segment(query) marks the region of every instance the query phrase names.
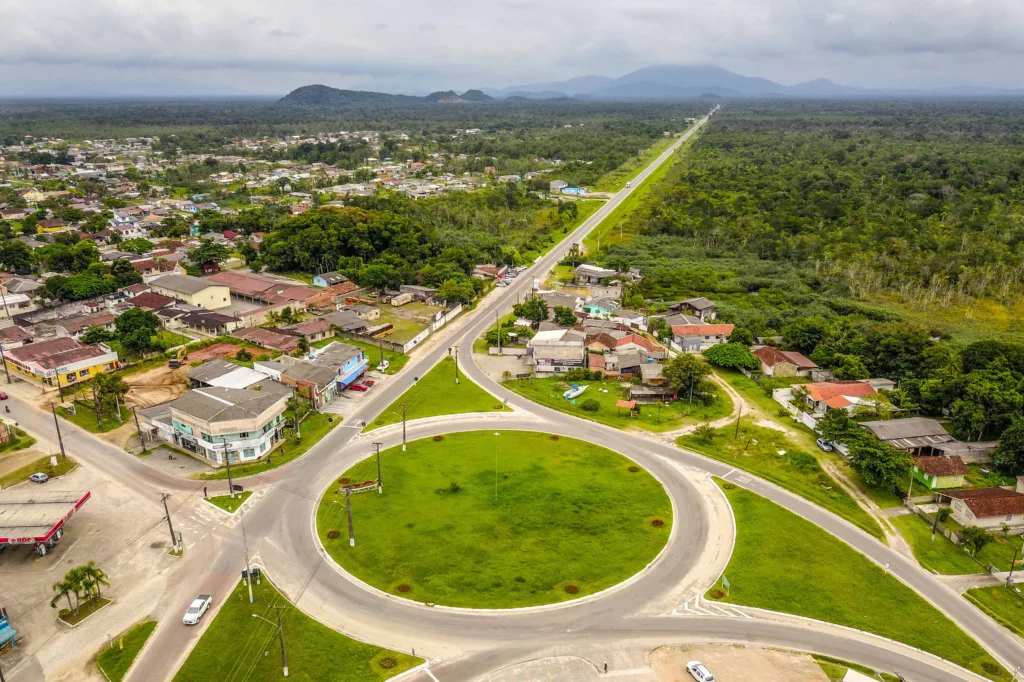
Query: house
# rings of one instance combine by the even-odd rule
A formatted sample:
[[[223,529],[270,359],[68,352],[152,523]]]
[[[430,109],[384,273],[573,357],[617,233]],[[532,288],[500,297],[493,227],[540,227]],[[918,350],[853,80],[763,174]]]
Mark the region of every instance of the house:
[[[196,367],[191,367],[184,372],[189,379],[191,389],[213,387],[262,390],[264,382],[270,380],[267,374],[247,367],[243,367],[224,359],[212,359]]]
[[[650,362],[640,365],[640,372],[642,383],[649,386],[663,386],[666,381],[663,372],[664,365],[660,363]]]
[[[338,284],[339,284],[349,281],[346,277],[337,272],[332,271],[314,276],[312,285],[324,288]]]
[[[318,409],[333,400],[338,395],[338,374],[334,368],[310,362],[301,362],[289,365],[280,373],[279,380],[284,385],[294,387],[299,394],[307,398],[311,403],[314,409]]]
[[[288,367],[310,364],[329,369],[336,375],[336,383],[338,392],[358,380],[367,371],[369,360],[365,353],[361,348],[337,341],[335,341],[321,348],[311,348],[308,354],[298,358],[287,356],[282,356],[277,359],[278,363]],[[286,381],[285,373],[281,372],[281,381]],[[329,400],[334,396],[328,396],[324,400]]]
[[[663,359],[667,357],[665,348],[643,336],[636,334],[626,334],[615,341],[614,347],[616,351],[636,350],[648,357],[655,359]]]
[[[64,220],[57,218],[38,221],[37,225],[38,231],[46,233],[55,232],[59,232],[63,230],[65,226]]]
[[[617,271],[603,268],[589,264],[582,264],[574,270],[574,278],[576,282],[586,284],[597,284],[603,279],[614,277],[618,274]]]
[[[96,326],[108,331],[114,331],[115,315],[108,312],[96,313],[98,314],[75,316],[66,318],[54,325],[57,337],[67,337],[78,339],[91,327]]]
[[[696,297],[673,304],[669,306],[669,312],[680,312],[692,314],[701,320],[707,322],[716,319],[715,303],[706,298],[702,297]]]
[[[236,329],[240,323],[236,318],[220,313],[204,310],[194,310],[176,314],[181,310],[171,306],[154,311],[161,320],[172,321],[172,324],[164,324],[169,327],[183,327],[199,333],[211,336],[218,336],[226,334]]]
[[[348,309],[344,309],[325,315],[323,319],[331,325],[341,331],[358,334],[364,332],[369,326],[366,320],[354,311]]]
[[[559,330],[541,331],[528,341],[527,348],[530,360],[538,374],[560,373],[575,368],[584,368],[586,363],[585,335],[581,332],[558,329]]]
[[[165,275],[148,282],[153,293],[164,295],[207,310],[217,310],[231,306],[229,287],[210,280],[186,275]]]
[[[635,402],[643,404],[648,404],[671,401],[677,399],[677,392],[671,387],[666,385],[652,386],[631,384],[629,387],[629,399]]]
[[[574,311],[579,310],[581,304],[583,299],[578,295],[562,291],[556,291],[552,292],[545,292],[538,295],[545,301],[549,310],[549,317],[555,307],[564,307]]]
[[[359,290],[359,286],[352,282],[343,282],[318,291],[310,296],[305,300],[305,304],[308,308],[331,309],[337,309],[339,302],[344,303],[344,297]]]
[[[265,388],[261,391],[216,387],[189,390],[182,396],[163,405],[167,414],[163,418],[150,414],[145,414],[163,438],[204,458],[217,467],[229,462],[251,462],[265,457],[284,437],[284,415],[291,390],[277,390]]]
[[[152,312],[171,305],[175,303],[175,299],[164,295],[153,293],[148,291],[135,295],[128,299],[131,305]]]
[[[0,329],[0,346],[5,351],[20,347],[33,342],[33,334],[19,326],[14,325]]]
[[[609,315],[620,307],[617,300],[610,298],[597,298],[583,304],[582,311],[591,316],[595,316],[604,317]]]
[[[69,337],[60,337],[15,348],[7,352],[7,359],[10,369],[24,377],[40,383],[45,387],[65,386],[80,380],[91,378],[97,374],[117,370],[120,366],[117,353],[103,344],[87,345]]]
[[[692,353],[697,353],[718,344],[726,343],[734,328],[733,324],[688,324],[684,325],[671,325],[673,340],[683,352]]]
[[[560,193],[561,191],[569,186],[568,182],[561,180],[554,180],[549,183],[549,191],[552,193]]]
[[[298,337],[270,329],[256,327],[235,330],[232,334],[235,338],[242,339],[261,347],[286,353],[294,352],[298,347]]]
[[[759,359],[761,372],[766,376],[788,377],[793,376],[809,376],[811,371],[818,368],[818,365],[801,354],[794,351],[784,351],[768,346],[763,346],[753,350],[753,354]]]
[[[991,531],[1001,529],[1004,523],[1012,529],[1024,528],[1024,492],[995,487],[951,490],[944,490],[935,494],[939,503],[949,502],[952,509],[952,518],[958,523],[964,526],[977,526]]]
[[[305,310],[311,300],[317,300],[324,292],[305,285],[295,284],[250,273],[232,272],[220,272],[209,277],[207,281],[227,286],[231,295],[244,300],[272,305],[288,305],[299,311]]]
[[[935,446],[951,442],[955,440],[937,420],[920,417],[911,418],[863,422],[859,425],[873,434],[879,441],[897,449],[906,451],[914,455],[933,455]]]
[[[959,456],[921,456],[923,457],[912,457],[913,475],[916,480],[931,490],[951,488],[961,488],[964,484],[964,477],[971,471]]]
[[[483,279],[491,279],[502,280],[506,275],[509,268],[505,265],[483,264],[478,264],[472,269],[471,276]]]
[[[794,385],[794,388],[804,389],[807,394],[805,400],[808,407],[817,415],[824,415],[827,409],[846,409],[849,413],[862,399],[877,395],[875,388],[866,381],[855,381],[851,380],[827,383],[812,383],[800,385]],[[776,391],[785,391],[791,389],[776,389]]]
[[[330,322],[323,318],[318,318],[279,328],[277,331],[296,336],[304,336],[310,342],[316,342],[333,336]]]

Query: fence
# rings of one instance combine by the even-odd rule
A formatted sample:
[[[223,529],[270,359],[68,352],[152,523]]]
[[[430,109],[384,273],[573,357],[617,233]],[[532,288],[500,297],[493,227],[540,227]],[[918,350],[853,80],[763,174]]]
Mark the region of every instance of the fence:
[[[811,429],[817,432],[817,420],[809,414],[800,410],[797,406],[792,403],[792,389],[784,388],[782,389],[776,389],[772,391],[772,398],[789,412],[792,417],[797,421]]]
[[[505,347],[497,348],[499,347],[488,347],[488,355],[517,356],[525,356],[529,354],[529,349],[525,348]]]

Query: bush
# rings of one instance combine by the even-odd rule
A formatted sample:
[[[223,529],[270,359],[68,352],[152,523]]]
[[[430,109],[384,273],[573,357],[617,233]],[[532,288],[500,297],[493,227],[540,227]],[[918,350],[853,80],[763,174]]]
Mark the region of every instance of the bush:
[[[350,478],[346,477],[343,477],[339,479],[339,484],[344,485],[344,484],[348,484],[350,482]]]
[[[721,588],[716,588],[711,591],[709,595],[712,599],[717,599],[715,600],[721,599],[727,595]]]
[[[411,587],[407,584],[401,584],[397,586],[397,591],[401,593],[407,593],[411,591]]]
[[[734,484],[729,482],[726,482],[722,484],[722,488],[725,490],[733,490],[737,488],[738,487]]]
[[[453,493],[457,493],[461,491],[461,488],[457,481],[451,481],[449,487],[449,492]]]
[[[638,472],[641,469],[637,466],[633,465],[628,467],[628,471],[634,473]]]
[[[699,439],[711,443],[716,435],[715,429],[708,423],[704,424],[699,426],[694,431],[694,435]]]
[[[652,526],[657,528],[664,527],[665,523],[663,520],[659,519],[655,519],[650,522]]]
[[[553,434],[549,436],[550,440],[555,441],[559,440],[560,436],[558,435]]]
[[[327,536],[329,539],[334,539],[338,538],[340,534],[338,530],[334,529],[332,529],[328,531]]]
[[[251,361],[253,356],[246,348],[242,348],[235,354],[235,359],[239,361],[246,362]]]
[[[600,408],[600,404],[597,400],[593,399],[586,399],[581,405],[581,409],[585,411],[592,412],[597,412]]]
[[[391,656],[380,659],[379,664],[381,668],[388,669],[394,668],[397,664],[397,659]]]
[[[951,507],[940,507],[937,513],[937,518],[940,523],[945,523],[951,514],[952,510]]]
[[[442,441],[444,438],[444,436],[442,435],[435,435],[433,438],[434,441]]]
[[[501,403],[497,403],[492,406],[494,410],[499,410],[503,409],[504,405]]]
[[[577,594],[579,591],[579,587],[574,584],[570,584],[565,587],[566,593],[571,594]]]

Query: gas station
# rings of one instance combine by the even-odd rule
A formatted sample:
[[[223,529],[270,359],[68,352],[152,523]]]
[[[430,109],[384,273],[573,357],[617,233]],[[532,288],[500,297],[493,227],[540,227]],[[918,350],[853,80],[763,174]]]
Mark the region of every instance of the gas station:
[[[64,526],[92,495],[89,491],[54,491],[21,489],[0,492],[0,551],[8,545],[34,545],[37,556],[45,556],[64,534]]]

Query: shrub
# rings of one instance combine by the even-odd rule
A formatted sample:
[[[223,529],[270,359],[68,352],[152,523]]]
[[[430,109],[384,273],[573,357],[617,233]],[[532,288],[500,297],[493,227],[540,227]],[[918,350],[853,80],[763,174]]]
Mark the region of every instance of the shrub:
[[[726,596],[725,592],[719,588],[714,588],[709,595],[712,599],[720,599]]]
[[[641,469],[637,466],[633,465],[628,467],[628,471],[634,473],[638,472]]]
[[[651,525],[654,527],[658,527],[658,528],[662,527],[666,524],[663,520],[659,519],[655,519],[651,521]]]
[[[449,487],[449,492],[453,493],[457,493],[461,491],[461,488],[457,481],[451,481]]]
[[[433,438],[434,441],[442,441],[444,438],[444,436],[442,435],[435,435]]]
[[[550,440],[555,441],[559,440],[560,436],[555,434],[553,434],[549,436]]]
[[[579,587],[574,584],[570,584],[564,588],[566,593],[571,594],[577,594],[579,591]]]
[[[246,362],[251,361],[253,356],[246,348],[242,348],[235,354],[235,359],[239,361]]]
[[[397,664],[397,658],[388,656],[380,659],[379,664],[381,668],[388,669],[394,668]]]
[[[697,427],[694,431],[694,436],[701,440],[711,443],[716,435],[715,430],[708,422]]]
[[[945,523],[951,514],[951,507],[940,507],[937,513],[937,518],[940,523]]]
[[[502,408],[505,406],[501,403],[497,403],[493,405],[493,409],[498,410],[504,409]]]
[[[734,484],[729,482],[726,482],[722,484],[722,488],[726,490],[733,490],[737,488],[738,487]]]
[[[981,665],[982,669],[987,673],[991,675],[1001,675],[1005,673],[1002,667],[990,661],[984,661]]]
[[[338,538],[340,534],[338,530],[334,529],[332,529],[328,531],[327,536],[329,539],[334,539]]]
[[[344,485],[344,484],[348,484],[350,482],[350,478],[346,477],[343,477],[339,479],[339,484]]]
[[[401,593],[407,593],[411,591],[411,586],[407,584],[401,584],[397,586],[397,591]]]
[[[597,400],[593,399],[587,399],[581,404],[581,408],[585,411],[592,412],[597,412],[600,408],[600,404]]]

